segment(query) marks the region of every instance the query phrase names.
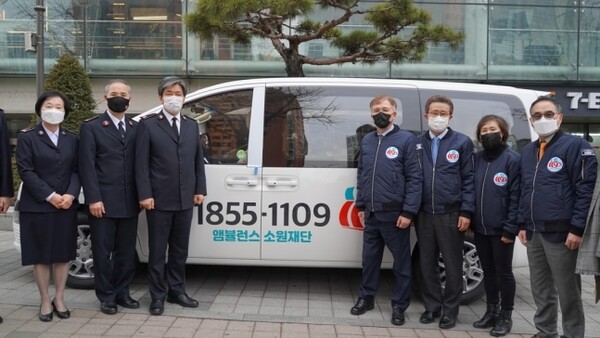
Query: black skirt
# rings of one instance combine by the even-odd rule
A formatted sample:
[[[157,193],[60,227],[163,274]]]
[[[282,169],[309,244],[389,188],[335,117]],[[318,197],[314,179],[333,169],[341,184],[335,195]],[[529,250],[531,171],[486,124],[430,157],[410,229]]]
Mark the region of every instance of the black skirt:
[[[42,213],[20,212],[20,234],[22,265],[62,263],[74,260],[76,256],[77,236],[77,210],[61,210],[61,211],[49,213]]]

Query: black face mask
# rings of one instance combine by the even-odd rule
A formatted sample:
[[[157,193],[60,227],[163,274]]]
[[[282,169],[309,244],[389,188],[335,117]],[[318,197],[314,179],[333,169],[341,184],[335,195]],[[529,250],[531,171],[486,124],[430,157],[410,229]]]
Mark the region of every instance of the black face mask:
[[[485,150],[494,150],[498,148],[503,145],[501,133],[500,132],[496,132],[494,133],[490,133],[482,135],[481,136],[481,142]]]
[[[391,115],[386,114],[382,112],[380,112],[375,115],[371,115],[374,121],[374,123],[377,127],[382,129],[388,127],[390,123]]]
[[[113,112],[117,113],[121,113],[127,110],[130,100],[126,98],[120,96],[117,96],[113,97],[107,98],[107,105],[109,109]]]

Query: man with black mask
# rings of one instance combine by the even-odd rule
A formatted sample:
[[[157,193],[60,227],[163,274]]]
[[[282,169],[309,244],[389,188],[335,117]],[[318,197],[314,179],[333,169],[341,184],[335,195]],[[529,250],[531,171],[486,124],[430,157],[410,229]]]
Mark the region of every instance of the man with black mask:
[[[509,135],[509,127],[507,122],[501,117],[494,115],[486,115],[477,124],[476,136],[485,149],[475,154],[475,216],[472,221],[475,242],[484,273],[484,285],[486,293],[487,310],[481,319],[473,323],[474,328],[490,329],[490,336],[503,336],[509,333],[512,327],[512,321],[511,316],[514,305],[516,283],[512,269],[512,264],[515,238],[519,230],[517,223],[520,193],[520,155],[507,147],[506,142]]]
[[[393,257],[393,271],[395,280],[391,302],[392,309],[391,320],[392,325],[403,325],[405,321],[404,313],[410,303],[411,281],[410,225],[417,214],[421,203],[422,183],[422,170],[416,154],[417,138],[411,132],[401,129],[393,123],[397,118],[401,124],[402,111],[398,113],[396,101],[391,96],[377,96],[370,103],[371,116],[377,128],[365,136],[361,142],[357,176],[357,186],[356,205],[359,211],[358,215],[364,226],[362,260],[362,281],[357,302],[351,309],[351,315],[361,315],[374,308],[374,300],[380,277],[380,269],[384,247],[387,246]]]
[[[104,113],[86,120],[80,127],[79,163],[80,175],[85,197],[85,202],[88,206],[94,259],[95,287],[97,297],[101,303],[100,310],[106,314],[117,314],[117,304],[127,308],[139,308],[139,303],[130,297],[129,286],[134,276],[135,260],[135,248],[139,207],[135,179],[134,161],[137,123],[124,115],[129,106],[131,89],[124,80],[114,80],[105,85],[105,98],[108,108]]]

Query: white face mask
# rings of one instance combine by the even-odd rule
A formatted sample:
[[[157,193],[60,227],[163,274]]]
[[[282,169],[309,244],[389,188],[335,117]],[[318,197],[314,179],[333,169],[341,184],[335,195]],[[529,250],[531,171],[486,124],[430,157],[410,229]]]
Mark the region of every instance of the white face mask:
[[[163,106],[166,111],[172,114],[176,114],[180,111],[183,106],[184,97],[180,96],[164,96],[163,99]]]
[[[556,119],[549,119],[542,117],[541,119],[534,121],[533,122],[533,127],[536,132],[537,133],[542,137],[548,136],[552,134],[557,131],[559,127],[558,124],[558,120]]]
[[[432,117],[428,119],[428,125],[431,130],[439,133],[444,131],[448,126],[449,122],[449,118],[446,118],[439,116],[435,117]]]
[[[51,108],[51,109],[42,110],[41,113],[41,117],[43,121],[49,124],[55,125],[59,124],[63,122],[65,113],[63,111],[56,109]]]

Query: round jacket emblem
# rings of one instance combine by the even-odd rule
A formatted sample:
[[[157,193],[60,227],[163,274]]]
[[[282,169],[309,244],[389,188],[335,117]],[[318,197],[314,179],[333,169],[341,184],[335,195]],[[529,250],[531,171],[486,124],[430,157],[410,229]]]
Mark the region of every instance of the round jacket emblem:
[[[563,169],[563,164],[562,160],[558,157],[552,157],[547,164],[547,169],[551,172],[557,172]]]
[[[508,177],[505,173],[501,172],[495,174],[493,178],[494,184],[498,186],[505,186],[508,182]]]
[[[392,159],[398,157],[399,153],[398,149],[396,147],[392,146],[390,147],[388,147],[385,152],[387,158]]]
[[[458,161],[460,156],[458,151],[453,149],[450,149],[446,154],[446,160],[451,163],[454,163]]]

